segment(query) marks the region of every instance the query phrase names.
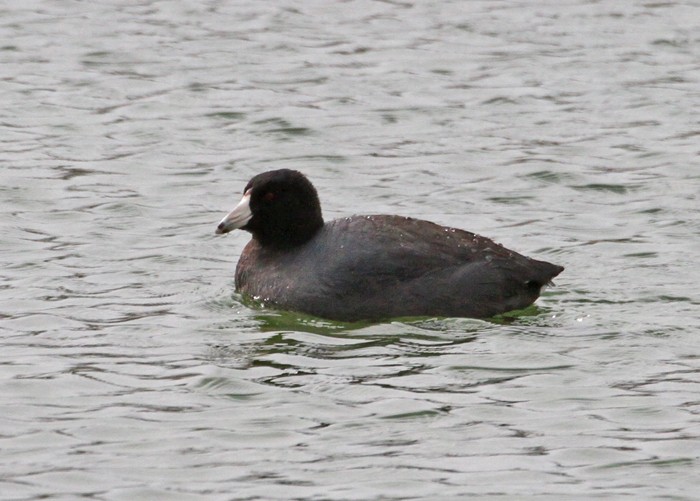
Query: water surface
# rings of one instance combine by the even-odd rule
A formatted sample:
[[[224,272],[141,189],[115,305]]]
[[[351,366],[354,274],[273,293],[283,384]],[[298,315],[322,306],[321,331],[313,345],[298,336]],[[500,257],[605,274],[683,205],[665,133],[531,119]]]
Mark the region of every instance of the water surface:
[[[5,2],[0,8],[1,281],[0,490],[2,499],[186,500],[549,499],[694,499],[700,478],[698,253],[700,249],[698,140],[700,15],[692,2],[525,2],[514,0],[498,2],[47,2]],[[427,319],[352,326],[248,307],[233,292],[233,268],[248,235],[213,236],[214,228],[254,173],[280,167],[300,169],[318,186],[326,219],[357,213],[390,213],[415,216],[481,233],[520,252],[567,266],[557,283],[523,316],[495,321]]]

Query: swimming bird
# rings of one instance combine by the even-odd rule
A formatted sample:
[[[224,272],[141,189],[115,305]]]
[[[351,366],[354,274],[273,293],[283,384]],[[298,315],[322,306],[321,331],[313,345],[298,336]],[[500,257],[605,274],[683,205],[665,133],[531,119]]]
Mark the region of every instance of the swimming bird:
[[[357,215],[324,222],[317,191],[307,177],[295,170],[281,169],[262,173],[252,178],[245,187],[241,201],[218,225],[215,234],[224,234],[236,229],[248,230],[253,236],[242,252],[235,271],[235,286],[237,291],[273,308],[301,312],[328,319],[349,322],[363,320],[376,321],[400,317],[432,316],[486,318],[528,306],[537,299],[542,288],[563,271],[564,267],[523,256],[489,239],[464,230],[442,226],[428,221],[395,215]]]

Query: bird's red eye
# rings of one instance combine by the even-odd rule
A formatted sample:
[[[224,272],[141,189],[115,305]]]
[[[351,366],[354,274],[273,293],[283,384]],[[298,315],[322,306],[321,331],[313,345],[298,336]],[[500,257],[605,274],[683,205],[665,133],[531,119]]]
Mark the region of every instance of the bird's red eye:
[[[274,200],[277,198],[277,194],[273,192],[267,192],[263,197],[264,200],[269,202]]]

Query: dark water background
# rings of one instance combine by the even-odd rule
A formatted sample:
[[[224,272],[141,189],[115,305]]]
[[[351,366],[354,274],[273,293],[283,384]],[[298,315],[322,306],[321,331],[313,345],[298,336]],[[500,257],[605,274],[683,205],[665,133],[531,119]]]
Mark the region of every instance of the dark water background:
[[[0,336],[0,499],[5,500],[63,499],[119,500],[620,499],[696,499],[700,476],[700,311],[698,298],[700,235],[700,5],[689,1],[517,1],[91,2],[38,0],[0,2]],[[327,219],[361,212],[412,215],[481,233],[524,253],[568,267],[530,314],[505,323],[445,318],[347,328],[318,320],[248,308],[233,295],[233,269],[247,235],[213,236],[213,230],[253,174],[282,166],[307,172],[320,192]]]

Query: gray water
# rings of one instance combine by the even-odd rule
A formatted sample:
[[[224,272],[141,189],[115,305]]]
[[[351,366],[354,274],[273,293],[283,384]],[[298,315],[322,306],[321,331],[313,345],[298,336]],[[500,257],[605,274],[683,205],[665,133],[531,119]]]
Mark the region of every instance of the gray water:
[[[0,496],[1,500],[72,499],[111,500],[697,499],[700,482],[700,326],[698,253],[700,249],[700,5],[687,1],[517,1],[91,2],[37,0],[0,2],[0,266],[0,374]],[[248,236],[243,231],[216,238],[214,228],[253,174],[281,166],[303,170],[318,187],[327,219],[361,212],[410,215],[478,232],[525,254],[567,266],[555,285],[525,314],[502,320],[434,319],[350,326],[248,306],[233,293],[233,269]]]

